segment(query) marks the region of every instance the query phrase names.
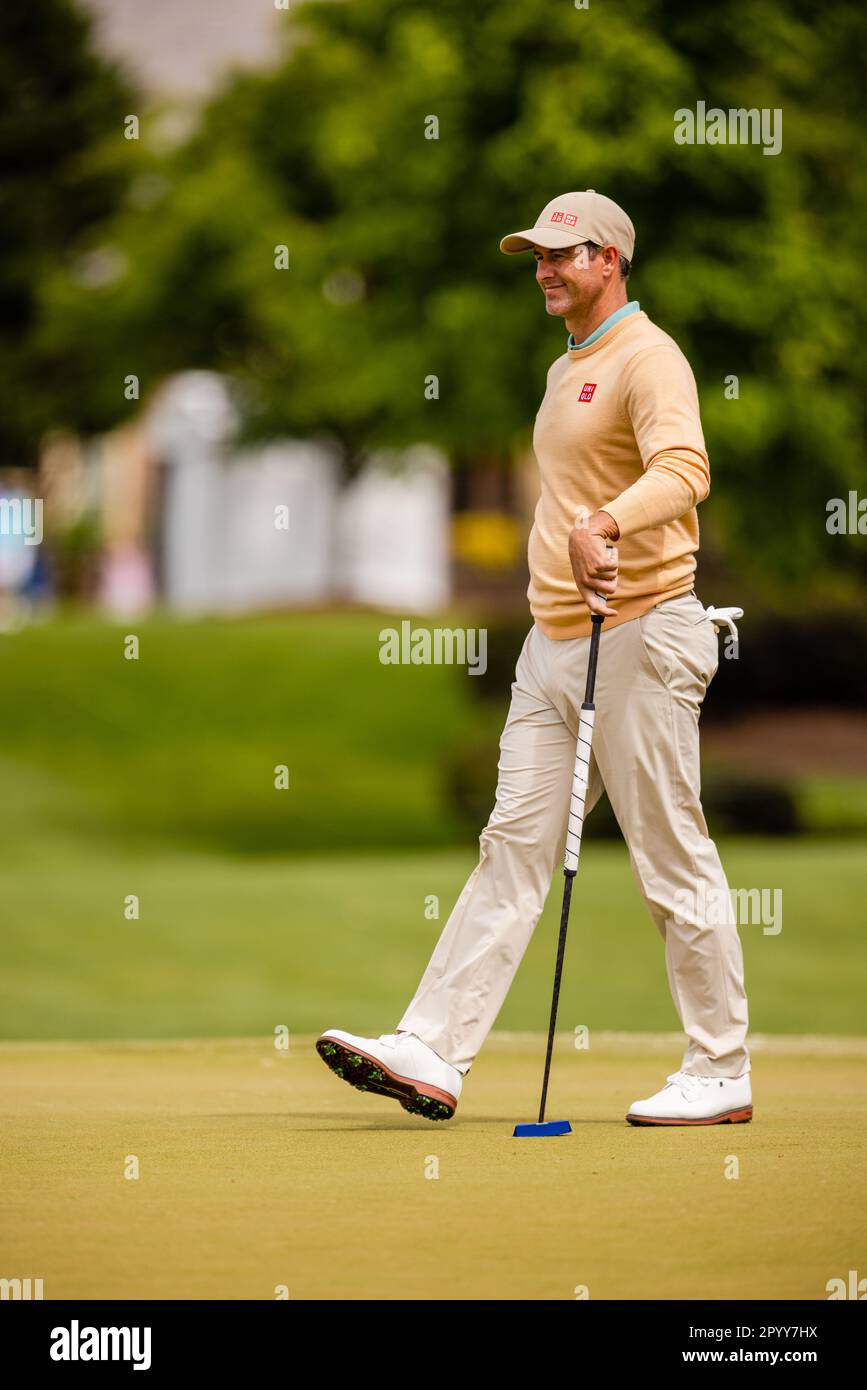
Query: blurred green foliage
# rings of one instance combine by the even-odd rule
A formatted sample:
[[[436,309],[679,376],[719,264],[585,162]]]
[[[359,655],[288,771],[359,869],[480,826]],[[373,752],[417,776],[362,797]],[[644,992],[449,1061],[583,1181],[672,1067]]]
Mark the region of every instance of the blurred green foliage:
[[[130,110],[129,87],[112,66],[94,55],[90,38],[90,21],[66,0],[34,0],[0,7],[0,464],[33,465],[42,432],[67,420],[85,428],[100,421],[91,413],[89,393],[71,397],[66,378],[77,354],[74,334],[64,340],[61,354],[47,350],[40,298],[45,284],[60,268],[77,285],[97,268],[84,254],[91,231],[115,210],[129,180],[129,171],[116,142],[122,139],[122,120]],[[111,366],[103,361],[100,372],[106,376]]]
[[[350,462],[364,446],[433,439],[458,460],[507,453],[527,444],[549,364],[565,347],[563,324],[546,320],[530,259],[500,254],[500,235],[531,223],[549,197],[572,188],[597,187],[625,204],[639,230],[630,293],[685,348],[698,377],[714,479],[714,495],[701,512],[711,550],[776,593],[849,596],[866,573],[862,538],[826,534],[826,502],[862,483],[865,414],[865,304],[862,269],[867,211],[867,171],[861,158],[862,70],[867,11],[849,3],[807,4],[802,0],[732,0],[694,10],[670,0],[635,0],[578,10],[561,0],[412,3],[400,0],[300,5],[287,19],[286,54],[270,72],[236,76],[213,98],[187,142],[166,151],[154,120],[143,119],[141,142],[114,142],[113,158],[134,181],[115,217],[88,230],[85,248],[116,272],[85,284],[63,257],[43,276],[40,360],[53,364],[60,423],[108,426],[126,418],[121,376],[134,370],[148,391],[173,369],[207,365],[234,373],[247,387],[247,430],[253,434],[328,432],[342,442]],[[673,113],[700,101],[712,106],[782,109],[782,153],[766,157],[759,145],[675,145]],[[289,247],[289,269],[274,269],[274,248]],[[439,377],[439,400],[425,400],[425,378]],[[725,399],[725,378],[739,377],[739,399]],[[436,116],[439,139],[425,139],[426,123]]]

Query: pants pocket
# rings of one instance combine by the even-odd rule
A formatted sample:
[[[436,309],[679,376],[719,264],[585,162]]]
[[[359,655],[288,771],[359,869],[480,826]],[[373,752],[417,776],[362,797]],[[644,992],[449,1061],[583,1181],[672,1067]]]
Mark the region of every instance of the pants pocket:
[[[719,647],[716,629],[697,598],[691,595],[659,605],[638,619],[645,656],[658,680],[670,692],[693,704],[700,703],[718,667]]]
[[[644,658],[658,681],[664,688],[669,689],[672,671],[671,649],[664,624],[659,621],[660,609],[653,609],[637,619]]]

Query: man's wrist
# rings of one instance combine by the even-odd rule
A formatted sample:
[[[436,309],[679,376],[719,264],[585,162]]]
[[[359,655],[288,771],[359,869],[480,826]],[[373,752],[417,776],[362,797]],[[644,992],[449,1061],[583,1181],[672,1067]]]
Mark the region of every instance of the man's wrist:
[[[620,535],[618,523],[608,512],[601,510],[593,514],[588,521],[588,529],[592,535],[598,536],[609,541],[616,541]]]

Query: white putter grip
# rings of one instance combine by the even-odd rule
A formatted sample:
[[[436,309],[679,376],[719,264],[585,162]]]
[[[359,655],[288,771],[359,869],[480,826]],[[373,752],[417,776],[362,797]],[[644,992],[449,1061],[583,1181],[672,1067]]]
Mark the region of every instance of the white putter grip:
[[[590,760],[595,709],[581,709],[567,828],[564,870],[573,873],[577,871],[579,859],[585,811],[585,804],[589,780]]]
[[[590,761],[595,713],[595,706],[580,710],[579,725],[567,828],[564,870],[573,873],[577,871],[583,830],[586,797],[589,783]],[[611,551],[612,547],[608,545],[607,550]]]

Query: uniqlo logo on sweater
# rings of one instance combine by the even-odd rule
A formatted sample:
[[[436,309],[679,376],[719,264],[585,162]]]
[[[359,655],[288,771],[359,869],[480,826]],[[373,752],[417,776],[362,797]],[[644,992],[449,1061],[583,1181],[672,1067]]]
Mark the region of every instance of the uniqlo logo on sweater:
[[[578,397],[578,402],[589,402],[592,400],[596,387],[596,383],[585,383],[582,387],[581,391]]]
[[[553,223],[563,223],[566,225],[575,225],[578,219],[576,214],[568,214],[561,211],[552,214],[550,220]]]

